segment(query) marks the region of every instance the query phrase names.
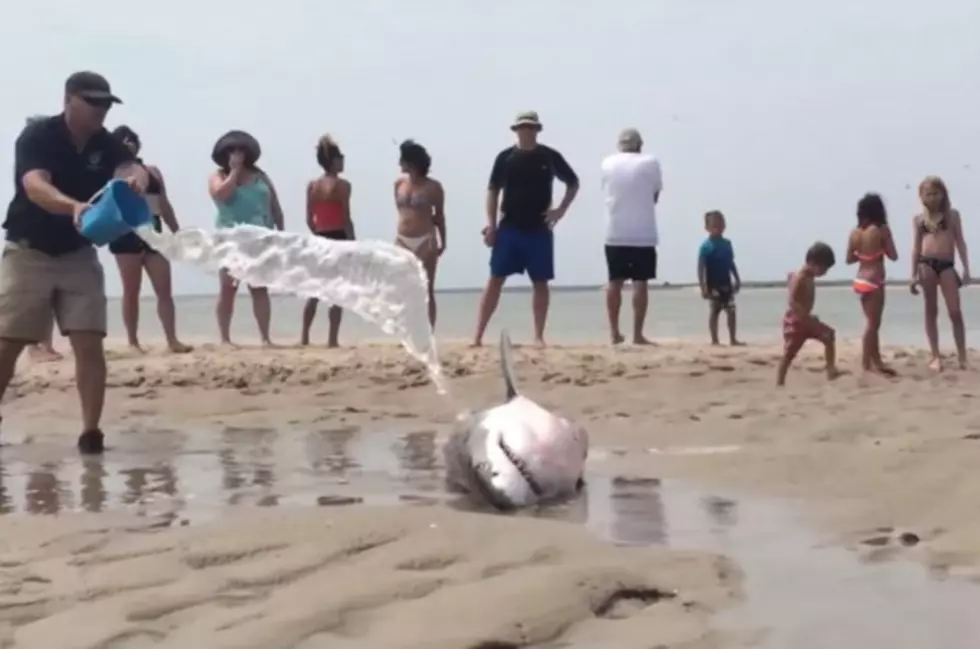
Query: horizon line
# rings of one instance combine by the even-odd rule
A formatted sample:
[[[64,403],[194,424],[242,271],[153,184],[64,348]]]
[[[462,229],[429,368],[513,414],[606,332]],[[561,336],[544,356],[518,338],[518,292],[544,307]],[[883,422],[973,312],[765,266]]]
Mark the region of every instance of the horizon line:
[[[551,285],[552,292],[565,293],[599,291],[605,288],[606,284],[565,284]],[[787,287],[787,279],[774,280],[742,281],[741,289],[766,289]],[[650,284],[649,289],[655,291],[665,291],[698,288],[699,282],[665,282]],[[479,293],[483,290],[484,286],[472,286],[470,287],[455,287],[436,289],[435,294],[440,295],[465,294]],[[853,280],[848,279],[838,280],[817,280],[817,284],[824,287],[837,288],[850,286]],[[505,286],[502,292],[513,293],[530,293],[532,286]],[[174,297],[187,298],[213,297],[217,293],[174,293]],[[908,279],[888,279],[885,284],[892,287],[908,285]],[[281,295],[289,293],[282,291],[273,291],[272,295]],[[118,298],[122,295],[110,295],[109,298]]]

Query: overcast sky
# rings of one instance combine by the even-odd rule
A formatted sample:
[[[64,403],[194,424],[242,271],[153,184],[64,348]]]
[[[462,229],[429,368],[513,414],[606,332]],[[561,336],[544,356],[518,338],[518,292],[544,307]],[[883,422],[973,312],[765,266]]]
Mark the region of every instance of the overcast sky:
[[[545,125],[542,140],[561,150],[582,177],[583,191],[556,234],[558,283],[597,284],[606,278],[602,251],[603,215],[597,168],[623,126],[636,126],[663,163],[665,184],[660,210],[662,280],[693,281],[704,210],[723,209],[744,279],[773,279],[798,265],[808,244],[823,238],[840,251],[852,226],[855,201],[868,189],[885,195],[903,258],[893,274],[906,276],[916,184],[926,174],[941,174],[950,186],[953,203],[962,210],[980,270],[980,80],[980,3],[975,0],[830,0],[819,4],[766,0],[523,0],[483,3],[448,0],[325,2],[290,0],[268,3],[175,0],[155,6],[118,1],[31,0],[0,5],[0,88],[0,168],[12,169],[13,142],[28,115],[59,111],[64,77],[85,67],[104,73],[126,103],[109,114],[110,126],[126,122],[143,136],[145,159],[162,167],[181,223],[211,228],[214,210],[206,191],[212,143],[225,130],[242,127],[258,137],[265,151],[260,163],[280,190],[289,229],[303,229],[304,184],[317,173],[314,144],[323,132],[334,134],[347,154],[347,176],[354,185],[353,213],[360,238],[392,239],[396,219],[390,192],[399,154],[392,140],[413,137],[428,147],[434,160],[432,174],[446,186],[449,245],[437,282],[444,287],[480,286],[486,279],[488,253],[480,239],[485,185],[494,154],[512,142],[508,123],[518,110],[537,109]],[[175,270],[178,293],[212,292],[217,280],[187,267]],[[110,294],[119,294],[114,264],[108,273]],[[9,184],[0,190],[5,205],[13,189]],[[831,276],[844,277],[851,271],[841,266]]]

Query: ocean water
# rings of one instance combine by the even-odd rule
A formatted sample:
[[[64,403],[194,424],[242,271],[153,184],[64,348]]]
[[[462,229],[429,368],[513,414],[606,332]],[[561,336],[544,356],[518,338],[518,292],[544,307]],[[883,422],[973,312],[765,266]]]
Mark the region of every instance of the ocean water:
[[[608,339],[604,294],[600,287],[584,289],[553,289],[546,338],[553,343],[605,343]],[[651,290],[646,330],[648,337],[707,341],[707,305],[695,287]],[[785,288],[745,289],[737,296],[739,337],[748,342],[778,342],[786,297]],[[911,296],[905,287],[889,287],[882,336],[883,344],[925,346],[922,298]],[[473,334],[480,291],[437,292],[438,316],[436,337],[441,340],[469,339]],[[850,288],[822,287],[818,289],[815,312],[845,339],[859,338],[863,329],[863,318],[858,300]],[[531,295],[527,289],[505,290],[487,333],[487,342],[494,340],[503,326],[507,328],[516,344],[532,340]],[[215,296],[177,297],[178,333],[190,342],[216,342]],[[277,294],[273,298],[272,336],[275,343],[292,344],[299,340],[303,300]],[[258,340],[249,297],[243,289],[238,299],[232,327],[233,341],[246,343]],[[351,313],[346,313],[341,329],[341,345],[384,338],[383,332]],[[156,313],[155,300],[146,288],[143,295],[139,333],[144,344],[163,339]],[[968,345],[980,337],[980,305],[971,287],[960,292],[968,331]],[[109,301],[109,337],[116,339],[124,336],[118,297]],[[313,344],[325,344],[327,333],[327,309],[322,304],[312,331]],[[944,349],[953,349],[948,320],[940,299],[940,341]],[[630,332],[632,315],[627,288],[621,318],[622,331]]]

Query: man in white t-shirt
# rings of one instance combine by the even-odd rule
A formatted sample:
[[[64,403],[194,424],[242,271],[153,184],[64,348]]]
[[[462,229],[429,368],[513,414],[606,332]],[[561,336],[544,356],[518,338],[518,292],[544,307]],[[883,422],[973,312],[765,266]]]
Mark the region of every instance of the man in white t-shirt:
[[[612,342],[617,345],[625,340],[618,326],[623,284],[629,279],[633,286],[633,344],[651,344],[643,335],[643,327],[648,305],[648,281],[656,278],[658,234],[656,219],[656,207],[662,188],[661,165],[655,156],[642,152],[643,141],[637,129],[626,129],[618,137],[618,152],[606,157],[601,164],[601,182],[605,200],[607,223],[605,253],[608,271],[607,308]]]

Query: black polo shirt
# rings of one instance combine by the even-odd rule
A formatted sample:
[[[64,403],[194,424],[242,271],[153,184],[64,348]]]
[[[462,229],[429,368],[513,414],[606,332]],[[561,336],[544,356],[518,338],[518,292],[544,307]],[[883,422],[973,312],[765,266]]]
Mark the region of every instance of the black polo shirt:
[[[579,182],[577,175],[561,154],[552,148],[539,144],[530,149],[521,149],[515,146],[510,147],[497,154],[489,181],[489,189],[503,191],[501,206],[501,223],[524,229],[533,229],[545,226],[545,212],[551,209],[553,197],[553,180],[557,178],[568,186],[577,186]]]
[[[6,238],[53,256],[73,252],[91,244],[79,234],[70,215],[51,214],[28,198],[22,183],[23,175],[32,170],[44,170],[50,174],[52,184],[65,195],[80,201],[87,201],[114,177],[115,170],[124,163],[135,160],[134,155],[104,129],[93,135],[80,152],[73,143],[63,114],[39,120],[27,125],[16,140],[14,172],[15,194],[9,206],[3,226],[6,230]]]

